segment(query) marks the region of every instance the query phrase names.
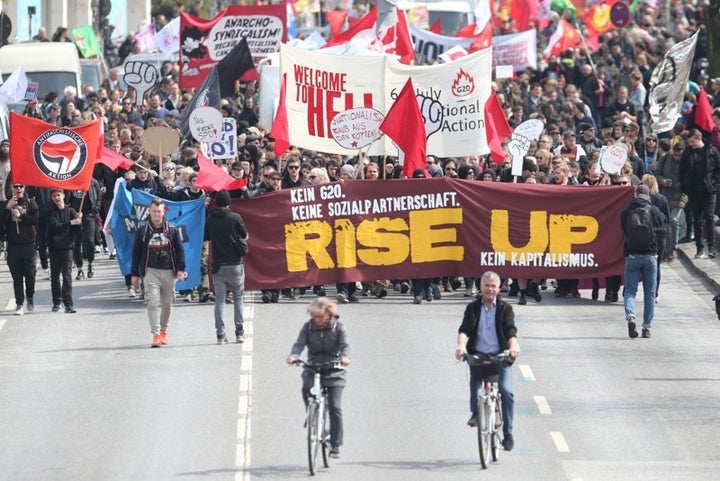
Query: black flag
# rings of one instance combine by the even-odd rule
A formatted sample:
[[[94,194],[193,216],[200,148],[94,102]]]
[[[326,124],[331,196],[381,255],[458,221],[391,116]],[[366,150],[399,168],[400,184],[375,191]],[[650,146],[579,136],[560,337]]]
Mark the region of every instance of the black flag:
[[[255,66],[245,37],[234,48],[213,67],[200,88],[196,90],[195,94],[181,114],[178,120],[178,124],[184,136],[189,135],[189,119],[191,112],[197,108],[206,106],[213,107],[219,110],[221,106],[221,98],[233,96],[235,92],[234,87],[234,82]]]

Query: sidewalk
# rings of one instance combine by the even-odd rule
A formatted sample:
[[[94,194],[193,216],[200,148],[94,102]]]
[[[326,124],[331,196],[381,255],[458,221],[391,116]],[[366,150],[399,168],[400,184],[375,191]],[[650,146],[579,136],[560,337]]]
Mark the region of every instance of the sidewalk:
[[[691,270],[694,274],[708,282],[714,294],[720,293],[720,257],[713,259],[708,258],[706,254],[702,259],[695,259],[696,247],[694,242],[678,244],[678,259]],[[715,243],[716,249],[720,244],[720,227],[715,227]]]

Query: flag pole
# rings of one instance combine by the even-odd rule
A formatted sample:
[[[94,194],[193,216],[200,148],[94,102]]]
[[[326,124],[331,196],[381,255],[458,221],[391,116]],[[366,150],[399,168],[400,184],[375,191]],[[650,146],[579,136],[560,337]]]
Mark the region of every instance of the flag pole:
[[[83,204],[87,193],[87,191],[83,191],[83,196],[82,196],[79,208],[79,213],[82,213]]]

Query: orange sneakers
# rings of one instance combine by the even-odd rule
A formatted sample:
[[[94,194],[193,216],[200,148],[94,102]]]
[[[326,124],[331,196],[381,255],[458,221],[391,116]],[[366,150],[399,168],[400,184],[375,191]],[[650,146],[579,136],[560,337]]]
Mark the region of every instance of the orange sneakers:
[[[161,346],[161,335],[159,334],[155,334],[157,335],[153,335],[153,339],[151,345],[152,348],[157,348]]]
[[[167,331],[165,330],[161,330],[160,333],[160,340],[161,344],[166,345],[168,344],[167,335]]]

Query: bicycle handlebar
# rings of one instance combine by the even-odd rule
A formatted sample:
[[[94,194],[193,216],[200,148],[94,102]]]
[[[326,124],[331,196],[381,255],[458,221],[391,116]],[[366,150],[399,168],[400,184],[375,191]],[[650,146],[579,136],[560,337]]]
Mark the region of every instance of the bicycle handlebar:
[[[494,364],[497,365],[509,366],[513,364],[514,360],[511,356],[509,350],[505,350],[495,355],[477,355],[463,354],[462,360],[473,366],[485,366]]]
[[[293,362],[293,365],[305,367],[315,372],[319,372],[325,369],[330,369],[339,371],[345,369],[341,362],[341,359],[337,359],[332,361],[319,363],[309,363],[304,360],[300,358],[296,358]]]

